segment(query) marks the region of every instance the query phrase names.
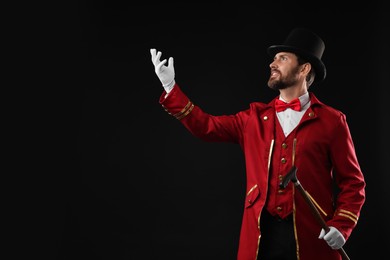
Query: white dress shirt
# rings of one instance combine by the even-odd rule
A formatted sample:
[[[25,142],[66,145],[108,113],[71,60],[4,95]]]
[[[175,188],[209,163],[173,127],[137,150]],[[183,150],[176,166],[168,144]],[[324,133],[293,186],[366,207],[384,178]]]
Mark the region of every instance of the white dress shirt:
[[[309,94],[307,91],[306,93],[299,97],[299,98],[301,105],[301,111],[296,111],[292,109],[288,108],[282,112],[278,112],[276,113],[285,136],[288,136],[294,129],[298,124],[303,116],[305,112],[310,106],[310,101]],[[283,98],[279,97],[279,99],[285,102],[286,102]]]

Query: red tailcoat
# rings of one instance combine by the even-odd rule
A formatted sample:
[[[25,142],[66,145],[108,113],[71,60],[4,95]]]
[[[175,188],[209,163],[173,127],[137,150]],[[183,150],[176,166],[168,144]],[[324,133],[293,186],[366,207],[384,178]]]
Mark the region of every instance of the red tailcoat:
[[[297,176],[300,182],[317,206],[328,226],[333,226],[339,230],[347,240],[357,223],[365,198],[365,181],[359,165],[345,115],[339,111],[320,102],[314,95],[310,93],[311,106],[305,113],[296,130],[295,165],[298,169]],[[251,103],[249,109],[230,115],[214,116],[204,112],[201,108],[193,104],[176,84],[173,89],[167,97],[165,91],[159,101],[169,114],[175,117],[195,136],[209,142],[225,142],[238,143],[241,147],[245,156],[247,191],[240,235],[237,260],[255,260],[258,253],[259,243],[261,243],[260,216],[266,200],[270,166],[275,152],[278,148],[274,147],[276,114],[274,108],[274,100],[267,104],[258,102]],[[293,204],[294,224],[297,249],[297,259],[303,260],[324,259],[341,259],[337,250],[332,250],[323,239],[318,239],[321,228],[313,216],[307,204],[299,193],[295,191],[292,196]],[[338,186],[338,193],[335,197],[333,182]]]

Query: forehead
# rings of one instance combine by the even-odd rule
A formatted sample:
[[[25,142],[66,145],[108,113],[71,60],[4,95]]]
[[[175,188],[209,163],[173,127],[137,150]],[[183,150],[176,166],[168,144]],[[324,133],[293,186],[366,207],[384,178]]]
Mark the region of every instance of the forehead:
[[[297,58],[297,55],[295,53],[289,52],[279,52],[275,54],[275,57],[286,57],[293,58]]]

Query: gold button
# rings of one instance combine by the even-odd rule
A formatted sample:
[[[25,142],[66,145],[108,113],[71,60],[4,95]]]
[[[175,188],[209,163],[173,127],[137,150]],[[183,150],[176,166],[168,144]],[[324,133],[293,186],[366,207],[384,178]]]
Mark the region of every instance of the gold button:
[[[281,180],[283,179],[283,175],[280,175],[278,176],[280,181]]]
[[[283,149],[286,149],[287,148],[287,144],[285,143],[283,143],[282,146]]]
[[[285,164],[287,160],[284,158],[282,158],[281,161],[284,165]]]
[[[268,120],[268,118],[269,117],[265,116],[263,118],[264,121]]]
[[[314,115],[313,111],[312,113],[311,111],[309,114],[309,117],[313,117]]]
[[[276,210],[280,212],[282,209],[283,208],[279,206],[275,209],[278,209]]]
[[[278,192],[278,194],[280,194],[284,193],[284,190],[279,189]]]

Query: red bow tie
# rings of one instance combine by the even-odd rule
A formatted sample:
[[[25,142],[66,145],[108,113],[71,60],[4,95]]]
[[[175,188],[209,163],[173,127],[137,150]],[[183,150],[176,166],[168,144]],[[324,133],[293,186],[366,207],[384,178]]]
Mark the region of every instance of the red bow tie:
[[[276,112],[280,112],[285,110],[288,108],[290,108],[294,110],[299,111],[301,110],[301,104],[299,99],[297,97],[295,100],[294,98],[291,102],[287,103],[279,99],[276,99],[275,102],[275,106]]]

